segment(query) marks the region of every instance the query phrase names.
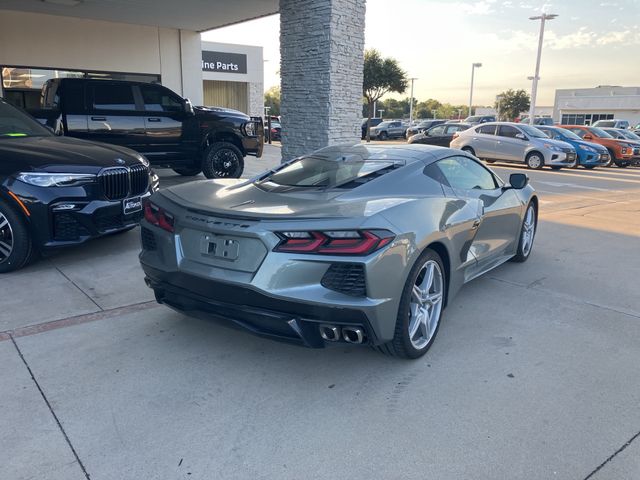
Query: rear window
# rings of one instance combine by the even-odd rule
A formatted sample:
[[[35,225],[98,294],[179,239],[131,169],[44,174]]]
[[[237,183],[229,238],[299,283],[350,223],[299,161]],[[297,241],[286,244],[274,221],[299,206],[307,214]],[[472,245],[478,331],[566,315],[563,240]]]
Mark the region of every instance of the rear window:
[[[363,183],[368,180],[379,176],[402,165],[402,162],[387,160],[364,160],[358,157],[351,159],[347,157],[343,160],[336,160],[313,156],[298,159],[260,181],[266,182],[285,187],[312,188],[320,188],[329,189],[344,186],[353,182]]]

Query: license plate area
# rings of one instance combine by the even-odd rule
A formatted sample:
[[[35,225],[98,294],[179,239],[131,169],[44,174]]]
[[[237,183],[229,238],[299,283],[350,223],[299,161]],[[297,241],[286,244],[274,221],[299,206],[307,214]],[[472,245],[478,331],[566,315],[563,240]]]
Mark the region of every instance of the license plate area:
[[[122,200],[123,214],[127,215],[138,212],[142,210],[142,201],[140,196],[136,196],[138,197],[133,197]]]
[[[229,261],[234,261],[238,259],[240,252],[240,244],[238,240],[223,236],[209,234],[205,234],[202,238],[200,251],[202,255]]]

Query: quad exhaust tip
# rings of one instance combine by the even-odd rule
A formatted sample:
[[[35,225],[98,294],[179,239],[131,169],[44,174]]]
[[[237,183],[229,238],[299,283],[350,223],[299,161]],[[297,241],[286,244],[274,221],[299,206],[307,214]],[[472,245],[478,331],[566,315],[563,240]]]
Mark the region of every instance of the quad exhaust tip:
[[[340,331],[337,327],[329,325],[320,325],[319,328],[321,336],[324,340],[329,341],[336,341],[340,340]]]
[[[362,329],[357,327],[344,327],[342,330],[342,336],[345,342],[350,343],[359,344],[363,343],[364,335]]]

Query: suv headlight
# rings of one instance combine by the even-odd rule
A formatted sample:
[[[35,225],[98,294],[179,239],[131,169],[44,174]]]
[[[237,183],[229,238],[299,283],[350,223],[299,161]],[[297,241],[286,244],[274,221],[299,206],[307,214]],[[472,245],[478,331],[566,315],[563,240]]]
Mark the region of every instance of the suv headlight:
[[[256,136],[257,131],[255,122],[251,121],[250,122],[246,122],[243,126],[244,133],[248,136]]]
[[[82,185],[94,182],[96,178],[96,175],[90,174],[75,174],[53,173],[40,173],[25,172],[17,174],[17,179],[28,184],[41,187],[63,186],[75,186]]]
[[[582,150],[583,150],[590,152],[595,153],[599,152],[596,149],[586,145],[578,145],[578,147]]]

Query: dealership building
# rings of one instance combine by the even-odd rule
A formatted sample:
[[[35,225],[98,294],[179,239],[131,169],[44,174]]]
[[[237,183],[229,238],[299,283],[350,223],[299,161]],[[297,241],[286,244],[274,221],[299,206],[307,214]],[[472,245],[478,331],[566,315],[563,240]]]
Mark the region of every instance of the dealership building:
[[[599,120],[614,119],[621,119],[629,121],[631,125],[640,124],[640,87],[601,86],[595,88],[567,89],[556,90],[554,106],[553,119],[563,124],[592,124]]]
[[[201,42],[200,32],[280,12],[282,155],[287,159],[333,143],[357,141],[360,137],[365,0],[241,0],[234,2],[219,0],[129,0],[125,2],[109,0],[0,0],[0,65],[2,69],[1,95],[11,102],[28,107],[37,107],[39,88],[47,78],[71,76],[159,82],[198,105],[230,106],[254,115],[262,114],[262,89],[263,61],[261,48]],[[247,43],[260,43],[260,38],[248,38]]]

